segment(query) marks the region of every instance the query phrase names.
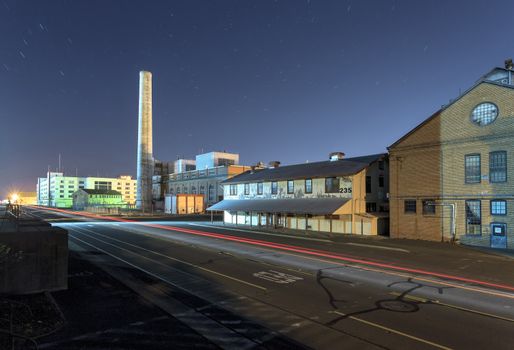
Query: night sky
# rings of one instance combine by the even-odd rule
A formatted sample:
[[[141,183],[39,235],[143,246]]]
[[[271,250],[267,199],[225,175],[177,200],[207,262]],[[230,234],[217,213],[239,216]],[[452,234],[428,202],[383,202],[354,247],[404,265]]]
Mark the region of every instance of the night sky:
[[[153,97],[154,155],[159,160],[175,160],[177,156],[192,157],[201,151],[222,150],[240,153],[242,163],[251,164],[259,161],[280,160],[284,164],[327,159],[329,151],[342,151],[351,156],[382,152],[398,138],[468,87],[494,66],[502,66],[504,59],[514,55],[512,32],[513,1],[344,1],[265,1],[191,1],[92,1],[0,0],[0,197],[12,189],[35,191],[36,178],[44,175],[49,165],[56,169],[60,152],[67,174],[114,176],[121,174],[135,175],[139,71],[144,69],[153,72]]]

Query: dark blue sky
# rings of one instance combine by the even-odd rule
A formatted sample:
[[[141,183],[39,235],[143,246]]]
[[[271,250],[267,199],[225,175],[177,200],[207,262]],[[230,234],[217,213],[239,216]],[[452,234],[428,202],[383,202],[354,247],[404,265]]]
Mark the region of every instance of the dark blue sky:
[[[35,190],[36,177],[44,175],[49,164],[55,169],[60,152],[65,170],[71,174],[111,176],[135,173],[137,128],[138,72],[143,69],[152,71],[154,79],[154,153],[157,159],[174,160],[177,156],[192,157],[202,150],[224,150],[240,153],[242,162],[247,164],[277,159],[285,164],[326,159],[330,151],[342,150],[349,156],[380,152],[492,68],[514,54],[511,25],[514,8],[513,1],[344,1],[257,0],[251,1],[114,1],[102,0],[46,1],[0,0],[0,196],[12,188]]]

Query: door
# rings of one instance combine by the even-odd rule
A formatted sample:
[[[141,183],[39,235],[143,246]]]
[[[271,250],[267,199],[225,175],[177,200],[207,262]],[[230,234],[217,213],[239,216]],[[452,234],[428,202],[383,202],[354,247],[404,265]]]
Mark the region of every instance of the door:
[[[507,234],[506,236],[507,229],[507,225],[504,223],[491,223],[491,241],[490,246],[493,248],[507,248]]]

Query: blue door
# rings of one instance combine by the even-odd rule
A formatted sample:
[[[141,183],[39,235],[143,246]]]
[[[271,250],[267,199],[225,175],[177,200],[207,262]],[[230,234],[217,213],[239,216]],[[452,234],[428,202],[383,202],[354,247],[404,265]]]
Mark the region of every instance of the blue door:
[[[491,242],[490,246],[493,248],[507,248],[507,237],[506,233],[507,231],[507,227],[505,223],[491,223]]]

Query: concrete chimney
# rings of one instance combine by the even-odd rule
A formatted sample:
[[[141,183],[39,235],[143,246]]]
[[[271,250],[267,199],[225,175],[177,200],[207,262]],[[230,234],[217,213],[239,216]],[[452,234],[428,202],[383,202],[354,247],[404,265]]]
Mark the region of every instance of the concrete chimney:
[[[137,165],[137,184],[136,207],[144,212],[148,212],[152,210],[152,179],[154,162],[153,155],[152,120],[152,73],[147,71],[140,71],[139,92],[138,132]]]

